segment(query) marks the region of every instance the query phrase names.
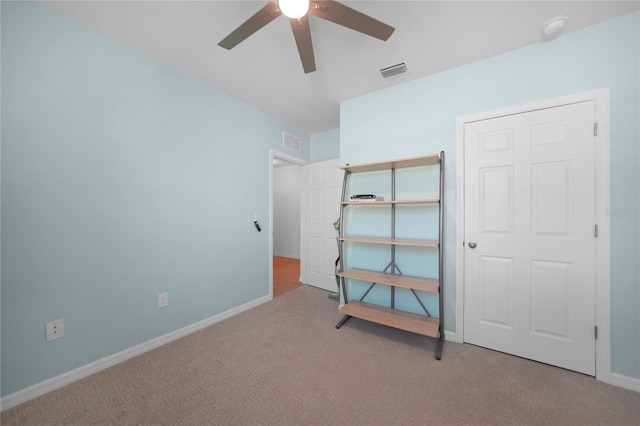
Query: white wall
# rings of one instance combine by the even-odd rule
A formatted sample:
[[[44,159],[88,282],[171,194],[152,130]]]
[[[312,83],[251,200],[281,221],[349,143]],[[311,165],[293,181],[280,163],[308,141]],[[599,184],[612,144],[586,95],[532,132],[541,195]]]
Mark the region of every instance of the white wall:
[[[323,161],[335,159],[340,157],[340,128],[328,131],[311,135],[311,162],[315,163]]]

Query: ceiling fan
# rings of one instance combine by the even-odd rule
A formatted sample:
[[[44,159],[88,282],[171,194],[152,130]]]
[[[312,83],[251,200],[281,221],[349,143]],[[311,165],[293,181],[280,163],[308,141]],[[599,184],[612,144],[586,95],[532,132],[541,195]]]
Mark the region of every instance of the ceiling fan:
[[[333,0],[280,0],[276,3],[271,1],[217,44],[226,49],[230,50],[276,18],[283,14],[288,17],[290,22],[302,64],[305,73],[314,72],[316,68],[309,23],[309,15],[315,16],[327,20],[381,40],[385,41],[393,34],[394,28],[388,25]]]

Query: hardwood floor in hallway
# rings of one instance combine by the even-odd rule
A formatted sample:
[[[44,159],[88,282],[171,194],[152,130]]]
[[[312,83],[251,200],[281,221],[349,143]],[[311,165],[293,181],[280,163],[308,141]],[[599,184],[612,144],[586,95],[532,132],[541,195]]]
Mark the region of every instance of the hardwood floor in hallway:
[[[291,258],[277,256],[273,256],[273,298],[277,297],[287,292],[302,286],[303,285],[299,282],[300,272],[300,260]]]

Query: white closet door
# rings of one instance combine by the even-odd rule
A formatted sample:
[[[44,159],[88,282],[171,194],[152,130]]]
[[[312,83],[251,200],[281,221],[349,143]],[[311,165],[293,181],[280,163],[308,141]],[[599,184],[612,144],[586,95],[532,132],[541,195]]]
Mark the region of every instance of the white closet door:
[[[465,236],[464,341],[471,343],[584,373],[595,375],[595,218],[594,101],[572,104],[465,124]]]

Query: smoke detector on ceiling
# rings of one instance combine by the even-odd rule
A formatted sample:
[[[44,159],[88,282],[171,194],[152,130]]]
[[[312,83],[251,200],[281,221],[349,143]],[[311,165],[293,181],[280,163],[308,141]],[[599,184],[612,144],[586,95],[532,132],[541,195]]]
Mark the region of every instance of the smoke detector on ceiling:
[[[542,28],[542,32],[546,38],[551,38],[557,36],[561,31],[564,27],[568,19],[568,15],[560,15],[550,19],[544,24]]]

